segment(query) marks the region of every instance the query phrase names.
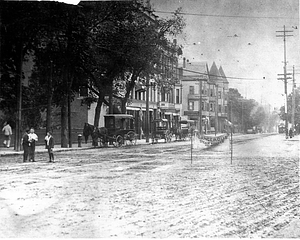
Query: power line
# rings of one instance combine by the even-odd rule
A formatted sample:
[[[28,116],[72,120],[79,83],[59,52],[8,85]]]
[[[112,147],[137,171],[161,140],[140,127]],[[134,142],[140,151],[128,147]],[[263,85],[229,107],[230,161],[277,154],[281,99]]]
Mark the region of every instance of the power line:
[[[203,75],[217,77],[229,79],[244,80],[257,80],[261,81],[265,79],[251,78],[235,77],[231,77],[218,75],[210,74],[208,73],[195,71],[182,68],[176,67],[173,68],[182,69],[184,71]]]
[[[255,16],[248,16],[240,15],[242,16],[232,15],[226,15],[208,14],[195,13],[181,12],[177,13],[179,12],[164,11],[155,11],[153,12],[160,13],[165,13],[169,14],[184,15],[196,16],[205,17],[216,17],[233,18],[242,18],[259,19],[300,19],[297,17],[286,17],[268,16],[261,16],[263,17]]]

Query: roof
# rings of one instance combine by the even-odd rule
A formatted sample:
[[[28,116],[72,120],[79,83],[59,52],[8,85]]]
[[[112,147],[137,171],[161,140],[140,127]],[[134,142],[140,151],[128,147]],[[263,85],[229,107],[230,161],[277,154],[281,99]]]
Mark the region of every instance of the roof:
[[[221,81],[222,81],[222,78],[220,77],[221,75],[214,61],[210,69],[209,74],[209,80],[213,82],[214,83]]]
[[[229,83],[223,70],[222,66],[220,66],[219,70],[220,76],[221,76],[224,83]]]
[[[208,72],[207,63],[205,62],[187,62],[185,68],[183,68],[183,79],[181,80],[186,80],[199,79],[199,78],[208,80]],[[183,67],[182,63],[179,67]]]

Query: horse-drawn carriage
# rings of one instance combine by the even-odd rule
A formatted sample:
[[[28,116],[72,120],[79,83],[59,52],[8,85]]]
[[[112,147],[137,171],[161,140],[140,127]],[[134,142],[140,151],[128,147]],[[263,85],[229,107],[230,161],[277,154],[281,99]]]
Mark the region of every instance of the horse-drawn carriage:
[[[164,139],[166,143],[167,142],[171,142],[172,136],[173,135],[171,130],[169,121],[166,119],[155,119],[154,121],[153,119],[152,136],[152,143],[157,142],[158,142],[159,139]]]
[[[177,129],[176,130],[175,136],[176,140],[185,140],[190,138],[192,133],[192,128],[194,127],[195,123],[195,121],[193,120],[181,120],[180,122],[179,120],[179,125]]]
[[[104,116],[105,123],[105,127],[102,127],[98,129],[93,128],[93,132],[91,135],[93,139],[93,145],[95,146],[99,140],[101,146],[107,146],[108,144],[113,145],[117,147],[124,145],[135,145],[137,140],[137,136],[134,129],[134,119],[132,115],[124,114],[110,114]]]

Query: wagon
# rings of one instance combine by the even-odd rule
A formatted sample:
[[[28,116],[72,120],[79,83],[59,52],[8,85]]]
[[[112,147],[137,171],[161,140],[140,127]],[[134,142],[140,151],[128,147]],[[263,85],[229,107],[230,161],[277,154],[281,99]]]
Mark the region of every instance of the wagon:
[[[158,142],[159,139],[164,139],[166,143],[167,142],[170,142],[172,138],[172,133],[170,130],[170,125],[168,120],[166,119],[154,119],[152,125],[153,123],[152,132],[152,143],[157,142]]]
[[[179,125],[175,135],[177,141],[178,140],[185,140],[190,138],[191,136],[192,129],[195,123],[195,121],[193,120],[181,120],[180,122],[179,120]]]
[[[112,144],[117,147],[119,147],[123,145],[135,145],[137,140],[137,135],[134,129],[134,119],[132,115],[124,114],[110,114],[104,116],[105,123],[105,127],[99,129],[98,134],[100,141],[103,145]]]

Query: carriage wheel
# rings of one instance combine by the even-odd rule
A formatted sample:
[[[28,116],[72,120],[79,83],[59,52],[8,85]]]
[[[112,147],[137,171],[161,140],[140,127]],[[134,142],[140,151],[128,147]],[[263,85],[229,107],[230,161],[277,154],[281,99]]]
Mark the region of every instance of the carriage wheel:
[[[120,147],[124,144],[124,140],[122,136],[118,135],[116,138],[116,142],[115,140],[114,144],[116,147]]]
[[[126,145],[136,145],[137,139],[137,134],[136,136],[135,132],[131,131],[127,133],[126,136]]]

